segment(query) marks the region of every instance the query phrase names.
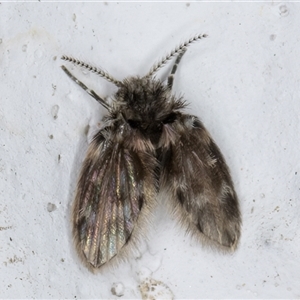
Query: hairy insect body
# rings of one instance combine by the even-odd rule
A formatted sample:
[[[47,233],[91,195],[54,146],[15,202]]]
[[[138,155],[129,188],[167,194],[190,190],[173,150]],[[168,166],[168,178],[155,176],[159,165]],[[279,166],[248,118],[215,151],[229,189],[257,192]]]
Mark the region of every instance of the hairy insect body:
[[[132,147],[136,150],[157,149],[160,145],[162,143],[161,138],[164,132],[164,127],[174,122],[176,118],[176,114],[184,107],[184,103],[180,100],[176,100],[174,96],[172,96],[170,90],[159,81],[142,78],[133,78],[124,81],[124,86],[116,93],[115,98],[116,107],[112,112],[112,119],[118,116],[118,120],[123,121],[124,128],[127,128],[127,135],[124,131],[124,139],[126,142],[128,147]],[[138,145],[135,145],[134,141],[138,141],[141,139],[145,145],[144,149],[138,147]]]
[[[171,92],[174,74],[187,45],[193,41],[206,36],[200,34],[162,60],[160,64],[155,65],[145,77],[131,77],[120,82],[102,71],[71,58],[63,57],[64,59],[85,67],[113,82],[119,87],[110,106],[93,91],[88,88],[63,67],[64,71],[77,83],[108,110],[108,114],[104,119],[104,126],[95,136],[89,147],[79,180],[73,210],[73,233],[78,252],[82,259],[91,271],[97,269],[115,258],[126,256],[130,249],[129,244],[135,244],[141,236],[141,231],[147,224],[158,194],[163,191],[167,194],[171,206],[183,225],[201,240],[219,248],[233,250],[237,247],[240,235],[241,220],[238,201],[226,163],[220,151],[198,118],[184,113],[185,103],[181,98],[177,99]],[[166,84],[150,77],[174,54],[178,55],[177,59]]]

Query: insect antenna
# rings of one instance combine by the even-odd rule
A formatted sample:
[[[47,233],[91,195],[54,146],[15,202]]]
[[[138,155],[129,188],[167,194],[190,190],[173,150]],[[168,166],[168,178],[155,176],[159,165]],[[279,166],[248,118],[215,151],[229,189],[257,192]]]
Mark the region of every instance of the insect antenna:
[[[83,83],[79,80],[73,75],[71,73],[65,66],[61,66],[61,67],[66,74],[76,83],[83,89],[98,102],[107,109],[110,110],[110,107],[108,103],[94,92],[94,91],[90,89]]]
[[[96,67],[94,67],[90,65],[72,57],[66,56],[64,55],[60,58],[63,60],[68,61],[74,64],[84,68],[104,78],[110,82],[114,83],[117,87],[121,87],[122,86],[122,82],[119,81],[106,72]]]
[[[183,51],[179,53],[176,59],[175,64],[174,64],[170,74],[168,77],[168,79],[167,84],[170,90],[172,89],[173,84],[174,80],[174,76],[177,70],[178,64],[180,63],[181,59],[185,53],[187,49],[186,47],[185,49],[181,50]]]
[[[186,49],[190,44],[194,42],[207,37],[209,35],[205,34],[200,34],[198,35],[197,35],[183,43],[182,43],[178,46],[172,51],[167,55],[162,58],[159,62],[154,64],[148,73],[145,77],[150,77],[155,73],[162,67],[171,59],[176,55],[179,53],[180,53]]]

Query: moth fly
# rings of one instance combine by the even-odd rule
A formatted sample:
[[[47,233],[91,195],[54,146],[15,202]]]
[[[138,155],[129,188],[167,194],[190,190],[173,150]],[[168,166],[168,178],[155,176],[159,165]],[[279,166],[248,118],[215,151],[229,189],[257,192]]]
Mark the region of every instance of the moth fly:
[[[208,36],[202,33],[181,44],[155,64],[144,77],[129,77],[119,81],[105,71],[68,56],[62,56],[63,60],[67,61],[93,72],[116,85],[118,89],[111,104],[102,98],[71,74],[67,67],[61,66],[65,73],[99,103],[108,110],[108,114],[104,117],[102,126],[93,138],[86,155],[79,178],[73,209],[73,234],[78,254],[89,269],[94,271],[111,261],[126,257],[141,236],[141,230],[147,226],[148,217],[156,203],[157,193],[163,193],[184,226],[201,240],[222,249],[235,250],[240,236],[241,218],[238,201],[227,165],[219,149],[199,119],[195,116],[184,113],[186,102],[172,94],[173,81],[178,66],[189,45]],[[153,77],[157,71],[174,57],[177,57],[166,83]]]

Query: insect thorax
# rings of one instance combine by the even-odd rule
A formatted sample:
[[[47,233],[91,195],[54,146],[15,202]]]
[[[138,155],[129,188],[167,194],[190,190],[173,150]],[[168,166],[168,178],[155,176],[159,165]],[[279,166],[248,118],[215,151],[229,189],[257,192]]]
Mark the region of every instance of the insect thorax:
[[[131,128],[139,131],[150,139],[154,144],[158,142],[164,124],[173,123],[176,119],[177,112],[184,107],[184,102],[180,99],[176,99],[171,93],[170,89],[160,81],[145,77],[141,78],[137,77],[132,77],[124,80],[122,85],[115,95],[115,113],[121,115]]]

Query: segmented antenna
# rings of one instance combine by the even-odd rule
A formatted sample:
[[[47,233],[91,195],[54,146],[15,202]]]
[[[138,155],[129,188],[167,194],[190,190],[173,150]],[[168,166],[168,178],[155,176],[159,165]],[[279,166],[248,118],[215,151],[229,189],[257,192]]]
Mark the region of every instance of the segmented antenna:
[[[68,61],[74,64],[84,68],[104,78],[110,82],[114,83],[116,86],[121,87],[123,83],[117,80],[106,72],[102,70],[92,66],[79,60],[72,57],[66,56],[64,55],[60,58],[63,60]]]
[[[162,58],[160,62],[154,64],[148,73],[145,77],[149,77],[153,75],[156,72],[163,66],[171,59],[176,55],[181,52],[192,43],[199,40],[207,37],[209,35],[205,34],[200,34],[196,36],[195,36],[192,38],[176,47],[176,48],[167,55]]]

